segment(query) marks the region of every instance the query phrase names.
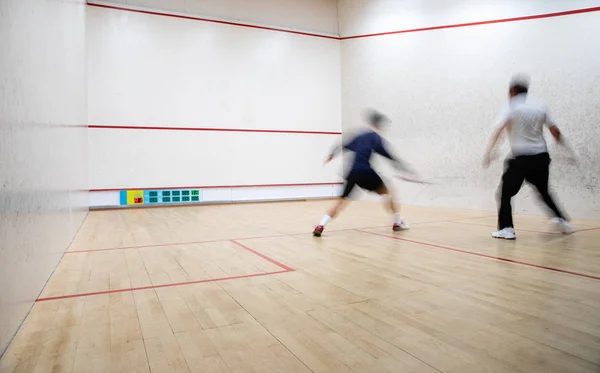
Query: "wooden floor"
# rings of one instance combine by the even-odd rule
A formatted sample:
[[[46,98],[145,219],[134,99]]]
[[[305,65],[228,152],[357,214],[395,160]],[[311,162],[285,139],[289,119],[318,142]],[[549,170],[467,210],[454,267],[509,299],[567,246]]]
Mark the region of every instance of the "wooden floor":
[[[600,372],[600,222],[574,221],[580,231],[569,237],[550,232],[544,217],[516,217],[518,241],[502,241],[489,238],[496,222],[493,212],[404,207],[404,216],[411,224],[411,231],[392,233],[390,219],[379,205],[365,202],[353,204],[327,228],[322,239],[313,238],[310,233],[330,202],[305,202],[143,209],[91,212],[0,363],[1,372],[333,372],[508,372],[545,373]]]

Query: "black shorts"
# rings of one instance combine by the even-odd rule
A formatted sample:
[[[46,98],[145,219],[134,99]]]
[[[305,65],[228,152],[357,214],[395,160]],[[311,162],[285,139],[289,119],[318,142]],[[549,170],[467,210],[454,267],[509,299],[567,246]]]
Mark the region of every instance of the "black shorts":
[[[341,198],[346,198],[350,195],[354,188],[357,185],[361,188],[368,191],[375,191],[379,189],[385,185],[385,184],[379,175],[374,171],[369,171],[365,172],[351,172],[346,179],[345,188]]]

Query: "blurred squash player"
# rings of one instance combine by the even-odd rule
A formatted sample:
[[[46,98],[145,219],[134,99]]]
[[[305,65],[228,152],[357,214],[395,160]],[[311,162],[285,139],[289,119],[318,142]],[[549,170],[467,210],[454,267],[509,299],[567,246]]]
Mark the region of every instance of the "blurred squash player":
[[[408,223],[401,219],[398,206],[395,202],[395,197],[393,192],[384,182],[378,174],[372,167],[370,162],[371,156],[375,153],[382,155],[392,161],[396,169],[415,176],[405,163],[390,154],[378,132],[389,122],[388,118],[379,112],[371,110],[367,114],[367,120],[369,128],[345,144],[336,146],[327,158],[325,163],[329,162],[342,150],[354,152],[354,160],[351,168],[345,180],[345,185],[343,193],[321,220],[314,230],[313,235],[317,237],[321,236],[326,225],[335,218],[346,204],[351,194],[356,186],[385,197],[384,205],[394,216],[393,231],[399,231],[408,229]],[[409,180],[418,181],[417,176],[403,177]]]
[[[545,105],[528,96],[529,86],[529,78],[524,76],[517,76],[512,79],[509,88],[509,102],[501,113],[497,127],[491,138],[483,160],[484,167],[488,167],[491,161],[493,150],[502,134],[506,131],[511,150],[511,154],[505,163],[505,167],[499,191],[498,230],[492,233],[492,237],[512,240],[516,239],[516,235],[513,222],[511,200],[520,190],[524,181],[533,185],[550,212],[553,216],[552,222],[565,234],[573,233],[573,229],[567,221],[565,214],[558,208],[549,190],[549,170],[551,161],[544,136],[543,129],[547,128],[556,141],[564,147],[571,154],[569,158],[574,161],[576,156],[568,145],[557,125],[551,117]]]

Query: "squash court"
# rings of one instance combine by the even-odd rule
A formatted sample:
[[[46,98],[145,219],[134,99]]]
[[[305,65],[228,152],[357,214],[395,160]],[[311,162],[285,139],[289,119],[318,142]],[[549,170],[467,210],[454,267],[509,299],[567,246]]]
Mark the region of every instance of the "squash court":
[[[2,360],[4,372],[432,372],[598,372],[600,351],[600,269],[597,246],[600,235],[600,221],[573,221],[577,232],[569,236],[553,233],[542,217],[516,216],[520,235],[516,241],[494,240],[488,234],[495,226],[496,215],[486,212],[404,206],[403,213],[413,223],[409,231],[392,232],[388,217],[378,203],[354,202],[320,239],[310,235],[315,213],[324,209],[329,201],[275,203],[96,211],[89,215]]]

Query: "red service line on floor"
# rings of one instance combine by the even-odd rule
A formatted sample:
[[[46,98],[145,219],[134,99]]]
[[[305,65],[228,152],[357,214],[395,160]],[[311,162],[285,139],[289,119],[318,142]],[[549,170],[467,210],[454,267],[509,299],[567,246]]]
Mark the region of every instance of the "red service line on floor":
[[[201,280],[186,282],[174,283],[131,288],[119,289],[95,292],[75,294],[51,297],[39,298],[35,302],[40,302],[47,301],[64,299],[82,297],[97,295],[134,291],[179,286],[187,285],[210,282],[216,282],[229,280],[249,278],[263,276],[279,274],[290,272],[294,270],[283,270],[279,271],[261,273],[244,275]]]
[[[285,233],[269,235],[234,238],[217,239],[182,242],[143,245],[127,246],[107,248],[83,250],[78,250],[66,251],[65,254],[71,254],[97,252],[108,251],[128,250],[150,248],[163,247],[180,246],[231,241],[239,241],[283,237],[289,237],[307,235],[311,235],[310,231],[297,233]],[[483,216],[480,216],[464,218],[453,220],[426,221],[410,223],[414,225],[423,224],[447,223],[449,222],[459,222],[463,220],[470,220],[490,217],[496,215],[487,215]],[[391,224],[383,226],[375,226],[355,228],[335,229],[328,229],[326,233],[331,233],[358,230],[373,229],[391,227]]]
[[[492,229],[496,229],[496,225],[467,222],[457,222],[455,221],[450,223],[458,224],[462,224],[474,226],[486,227]],[[521,231],[545,234],[557,235],[561,233],[556,232],[550,232],[520,228],[515,228],[516,232]]]
[[[495,260],[520,265],[541,269],[587,278],[596,280],[600,280],[600,277],[576,272],[556,268],[540,265],[494,256],[465,250],[447,246],[440,245],[409,239],[388,235],[357,229],[358,232],[369,234],[392,239],[416,244],[451,251]]]
[[[294,269],[283,264],[263,254],[262,254],[255,250],[235,240],[231,240],[231,242],[245,250],[252,253],[257,256],[261,257],[261,258],[270,262],[280,267],[281,268],[285,271],[294,271]]]
[[[588,231],[599,230],[600,228],[600,227],[591,227],[593,228],[588,228],[575,230],[574,234],[575,233]]]
[[[517,232],[520,231],[530,232],[542,234],[559,235],[563,234],[560,232],[552,232],[536,230],[522,228],[516,227],[515,229]],[[485,224],[469,222],[455,221],[449,221],[449,223],[459,224],[486,227],[494,229],[497,227],[494,225]],[[577,229],[572,232],[574,233],[596,230],[600,229],[600,227],[589,227],[591,228]]]
[[[179,286],[203,283],[224,281],[229,280],[241,279],[280,274],[296,271],[294,269],[279,262],[253,249],[234,240],[226,240],[245,250],[281,268],[283,270],[277,271],[243,275],[224,277],[213,279],[207,279],[185,282],[174,283],[130,288],[109,290],[104,291],[83,293],[58,296],[37,298],[36,302],[56,300],[89,296],[134,291]]]

